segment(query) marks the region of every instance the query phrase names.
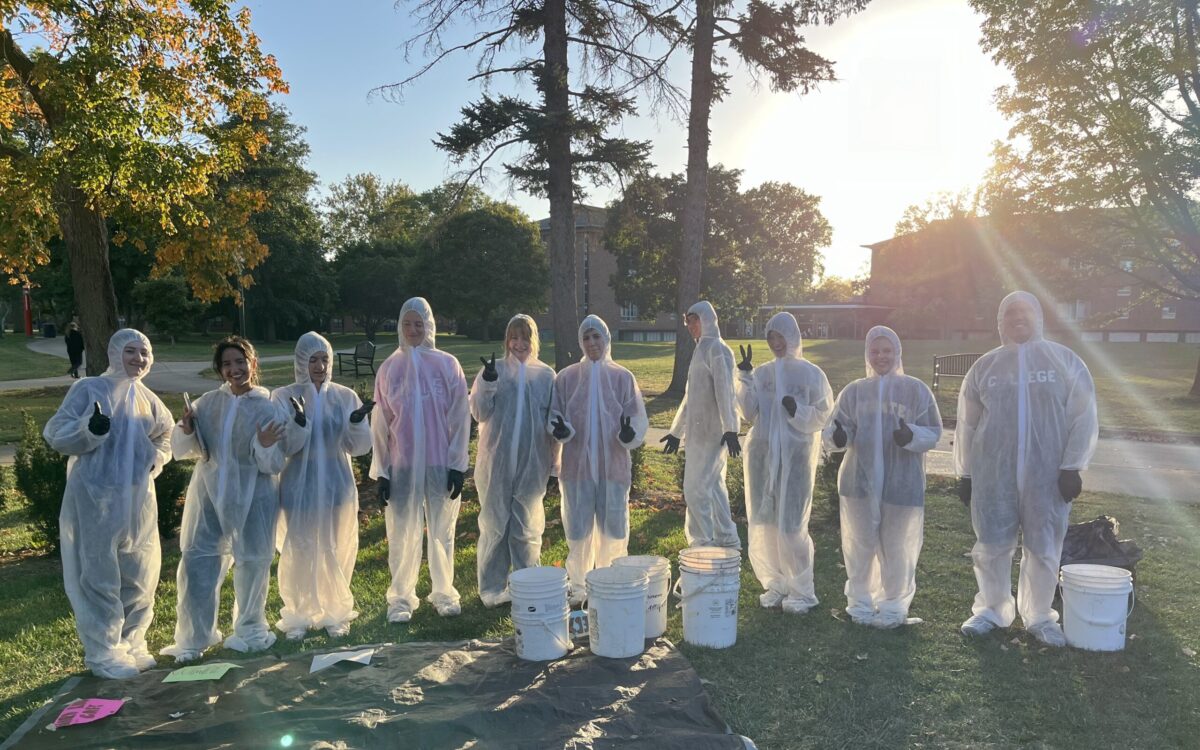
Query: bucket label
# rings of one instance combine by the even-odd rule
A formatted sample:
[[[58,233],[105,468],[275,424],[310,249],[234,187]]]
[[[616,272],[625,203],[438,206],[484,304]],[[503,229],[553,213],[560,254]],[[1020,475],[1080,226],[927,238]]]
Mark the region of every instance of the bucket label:
[[[580,610],[578,611],[572,611],[569,616],[569,632],[572,637],[581,637],[589,632],[589,617],[586,611]]]
[[[725,600],[725,616],[730,617],[736,617],[737,613],[737,606],[738,602],[736,598],[729,598]]]
[[[589,630],[589,638],[592,644],[600,642],[600,634],[599,619],[595,609],[589,608],[587,612],[587,623]]]
[[[519,655],[524,653],[523,635],[522,630],[518,627],[516,627],[514,633],[514,642],[516,651]]]

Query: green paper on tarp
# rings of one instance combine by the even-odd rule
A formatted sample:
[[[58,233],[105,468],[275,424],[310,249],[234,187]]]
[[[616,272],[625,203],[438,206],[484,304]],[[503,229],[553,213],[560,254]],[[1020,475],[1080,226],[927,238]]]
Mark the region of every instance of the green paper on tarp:
[[[218,662],[209,664],[202,664],[184,667],[174,670],[163,679],[164,683],[219,680],[229,669],[238,668],[238,665],[225,662]]]
[[[239,663],[238,680],[163,683],[161,669],[119,682],[87,678],[54,699],[54,710],[82,697],[122,697],[131,699],[118,714],[71,737],[72,750],[103,748],[295,747],[394,748],[526,747],[641,748],[656,750],[741,750],[754,745],[730,731],[714,710],[694,668],[665,638],[650,643],[642,656],[626,659],[600,659],[578,644],[566,658],[551,662],[525,662],[516,657],[512,639],[499,642],[414,643],[375,646],[370,664],[354,669],[328,669],[309,674],[314,652],[263,657]],[[15,745],[20,748],[62,747],[62,737],[33,726]]]

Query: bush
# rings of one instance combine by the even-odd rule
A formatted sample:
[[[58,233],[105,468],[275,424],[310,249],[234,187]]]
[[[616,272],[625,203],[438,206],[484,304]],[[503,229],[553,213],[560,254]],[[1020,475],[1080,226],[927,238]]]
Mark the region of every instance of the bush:
[[[631,495],[637,497],[643,496],[646,490],[645,483],[645,479],[644,456],[645,446],[643,445],[630,452],[631,468]]]
[[[67,458],[55,451],[46,443],[36,422],[27,411],[22,411],[22,435],[15,458],[16,486],[28,500],[36,545],[57,553],[59,545],[59,518],[66,482],[66,470]]]
[[[158,510],[158,530],[163,539],[172,538],[177,532],[182,519],[184,498],[195,465],[195,461],[172,461],[167,463],[162,472],[154,479]]]

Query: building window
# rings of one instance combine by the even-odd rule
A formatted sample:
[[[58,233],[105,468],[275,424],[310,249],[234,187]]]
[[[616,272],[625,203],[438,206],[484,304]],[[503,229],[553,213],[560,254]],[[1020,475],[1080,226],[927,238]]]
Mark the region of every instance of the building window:
[[[1122,259],[1120,262],[1120,267],[1123,271],[1128,272],[1132,272],[1134,264],[1131,259]]]
[[[1176,309],[1174,305],[1163,305],[1161,309],[1161,315],[1163,320],[1174,320],[1176,317]]]
[[[633,322],[637,320],[639,316],[639,310],[637,304],[630,302],[625,302],[621,308],[621,320],[624,322]]]
[[[1131,296],[1132,290],[1130,286],[1124,286],[1117,289],[1117,296],[1122,297],[1127,297]]]

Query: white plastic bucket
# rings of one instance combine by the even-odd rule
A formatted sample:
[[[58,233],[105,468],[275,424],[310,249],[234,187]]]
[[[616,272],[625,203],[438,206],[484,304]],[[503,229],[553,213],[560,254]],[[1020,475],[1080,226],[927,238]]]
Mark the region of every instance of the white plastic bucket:
[[[1125,569],[1109,566],[1086,564],[1073,564],[1061,567],[1060,576],[1062,590],[1064,634],[1069,645],[1081,649],[1096,651],[1118,651],[1124,649],[1126,637],[1126,621],[1133,608],[1135,599],[1131,573]]]
[[[740,552],[727,548],[700,547],[682,550],[679,555],[680,565],[680,578],[677,584],[683,611],[684,640],[694,645],[716,648],[726,648],[736,644],[738,600],[740,585]]]
[[[594,654],[610,658],[626,658],[640,655],[645,647],[646,599],[649,576],[640,568],[619,566],[592,570],[587,575],[589,645]]]
[[[667,624],[667,602],[671,579],[670,564],[667,558],[653,555],[624,556],[613,560],[612,565],[639,569],[645,571],[648,577],[645,617],[645,638],[657,638],[665,632]]]
[[[526,617],[533,615],[556,615],[567,606],[568,587],[566,571],[561,568],[546,566],[537,566],[514,571],[509,576],[509,589],[512,600],[512,611],[514,619],[518,613]]]
[[[524,614],[513,610],[514,640],[518,657],[524,660],[535,661],[545,661],[558,659],[564,657],[570,648],[571,643],[568,624],[569,610],[565,605],[559,613]]]

